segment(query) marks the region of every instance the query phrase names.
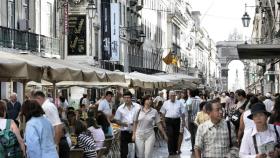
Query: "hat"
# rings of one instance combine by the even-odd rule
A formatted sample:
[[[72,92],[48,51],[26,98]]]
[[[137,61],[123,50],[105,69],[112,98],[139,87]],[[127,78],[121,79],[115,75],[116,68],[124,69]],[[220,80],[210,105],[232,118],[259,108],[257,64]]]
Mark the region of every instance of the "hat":
[[[251,113],[247,118],[251,119],[252,121],[253,115],[254,115],[258,113],[263,113],[267,115],[268,116],[272,115],[270,113],[266,111],[265,105],[262,103],[257,103],[253,105],[251,109]]]

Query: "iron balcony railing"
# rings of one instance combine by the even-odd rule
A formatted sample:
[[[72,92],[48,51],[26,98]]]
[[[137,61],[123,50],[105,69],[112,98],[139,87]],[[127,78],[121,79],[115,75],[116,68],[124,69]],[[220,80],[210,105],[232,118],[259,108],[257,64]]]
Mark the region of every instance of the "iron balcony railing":
[[[0,27],[0,47],[10,48],[14,49],[25,50],[33,52],[34,54],[38,53],[39,49],[39,35],[34,33],[9,28],[1,26]],[[40,56],[42,52],[43,53],[48,53],[52,55],[60,55],[59,52],[59,39],[43,36],[45,35],[40,35],[40,39],[41,53],[39,53]]]

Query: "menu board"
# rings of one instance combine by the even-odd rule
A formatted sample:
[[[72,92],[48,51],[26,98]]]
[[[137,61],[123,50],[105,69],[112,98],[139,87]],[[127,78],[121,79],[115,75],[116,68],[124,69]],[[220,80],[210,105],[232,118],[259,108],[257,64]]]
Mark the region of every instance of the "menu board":
[[[86,15],[69,15],[69,19],[68,26],[69,30],[68,35],[68,55],[86,55]]]

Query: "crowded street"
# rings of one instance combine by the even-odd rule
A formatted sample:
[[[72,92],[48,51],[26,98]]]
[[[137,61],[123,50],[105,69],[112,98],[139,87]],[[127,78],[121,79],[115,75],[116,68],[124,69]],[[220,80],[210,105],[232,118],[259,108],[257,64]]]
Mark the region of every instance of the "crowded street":
[[[108,0],[0,0],[0,158],[280,158],[280,0]]]

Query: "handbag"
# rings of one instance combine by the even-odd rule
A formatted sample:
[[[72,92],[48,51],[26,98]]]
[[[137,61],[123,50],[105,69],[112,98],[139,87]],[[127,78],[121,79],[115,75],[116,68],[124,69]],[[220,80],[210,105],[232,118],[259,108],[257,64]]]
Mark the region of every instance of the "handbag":
[[[135,158],[135,143],[128,143],[128,157],[126,158]]]

